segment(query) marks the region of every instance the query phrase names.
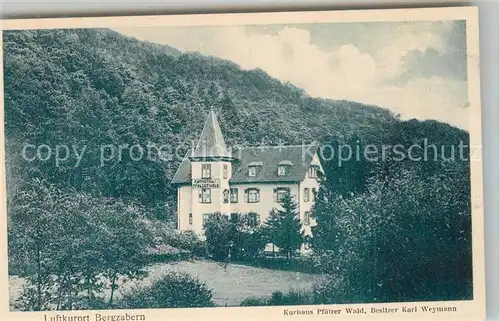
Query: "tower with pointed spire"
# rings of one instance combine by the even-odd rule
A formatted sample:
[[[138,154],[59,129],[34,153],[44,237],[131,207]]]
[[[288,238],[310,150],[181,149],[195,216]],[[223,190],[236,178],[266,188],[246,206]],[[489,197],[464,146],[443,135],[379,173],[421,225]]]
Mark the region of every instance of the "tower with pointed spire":
[[[222,134],[215,112],[211,109],[206,120],[199,140],[189,157],[191,169],[191,213],[230,213],[229,190],[229,181],[231,177],[232,165],[231,151],[227,147]],[[187,218],[196,229],[201,229],[205,218],[201,217],[192,218],[192,216]]]

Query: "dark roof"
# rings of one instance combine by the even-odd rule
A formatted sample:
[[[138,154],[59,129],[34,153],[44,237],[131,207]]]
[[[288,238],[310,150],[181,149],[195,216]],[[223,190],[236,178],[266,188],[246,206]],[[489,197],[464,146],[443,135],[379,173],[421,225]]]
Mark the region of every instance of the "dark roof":
[[[198,143],[192,155],[190,156],[199,158],[214,157],[230,157],[230,150],[226,146],[215,112],[211,110],[208,115],[204,126]]]
[[[317,150],[318,146],[314,143],[309,145],[278,146],[256,147],[250,147],[234,148],[232,152],[233,161],[231,183],[242,183],[283,182],[297,182],[303,180],[306,174],[313,157]],[[190,183],[191,179],[191,161],[186,155],[173,178],[172,183]],[[292,164],[287,172],[286,176],[278,176],[277,171],[278,165],[284,162]],[[257,172],[257,175],[252,177],[248,176],[248,166],[260,162],[262,163]]]

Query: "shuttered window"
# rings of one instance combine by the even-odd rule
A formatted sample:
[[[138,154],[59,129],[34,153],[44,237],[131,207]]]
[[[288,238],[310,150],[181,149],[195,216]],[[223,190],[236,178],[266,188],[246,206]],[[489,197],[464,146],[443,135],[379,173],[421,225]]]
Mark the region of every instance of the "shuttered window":
[[[260,189],[250,188],[245,190],[245,201],[248,203],[258,203],[260,200]]]
[[[303,223],[305,225],[309,225],[310,223],[310,217],[311,213],[310,211],[306,211],[304,214],[304,218]]]
[[[202,178],[211,178],[211,164],[202,164]]]
[[[304,202],[310,202],[310,189],[308,188],[304,188]]]
[[[231,203],[238,203],[238,189],[236,188],[231,188],[230,191],[230,197]]]
[[[201,188],[203,189],[199,189],[199,202],[202,203],[211,203],[211,189],[207,188]]]
[[[282,202],[285,195],[289,194],[290,192],[290,188],[286,187],[279,187],[274,189],[274,201],[277,202]]]

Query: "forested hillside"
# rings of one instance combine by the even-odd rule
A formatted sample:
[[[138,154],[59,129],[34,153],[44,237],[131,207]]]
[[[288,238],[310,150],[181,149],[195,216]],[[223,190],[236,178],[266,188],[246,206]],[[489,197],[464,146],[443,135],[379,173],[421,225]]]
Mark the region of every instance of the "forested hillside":
[[[66,193],[98,198],[113,198],[138,204],[150,215],[163,220],[174,221],[176,189],[169,183],[181,160],[180,156],[169,159],[151,158],[131,159],[127,149],[122,158],[101,163],[102,146],[167,145],[182,157],[200,133],[208,111],[213,107],[219,114],[227,144],[277,144],[280,140],[288,144],[317,141],[324,144],[360,146],[389,144],[407,147],[426,141],[437,146],[438,153],[444,145],[448,156],[451,145],[468,144],[468,132],[434,121],[402,121],[386,109],[347,101],[311,98],[303,90],[269,77],[263,70],[243,70],[234,63],[194,53],[182,53],[173,48],[131,39],[110,30],[70,30],[10,31],[4,32],[5,114],[7,179],[9,215],[13,212],[13,203],[27,199],[21,191],[29,190],[34,182],[45,182]],[[347,264],[369,267],[368,263],[378,264],[378,277],[359,268],[359,274],[349,274],[347,270],[326,272],[337,273],[350,282],[370,276],[374,287],[383,294],[370,290],[368,283],[353,285],[346,292],[356,289],[370,293],[361,295],[364,300],[416,299],[431,293],[433,298],[469,297],[471,293],[469,162],[457,159],[445,160],[431,153],[429,161],[395,160],[391,152],[378,161],[352,160],[339,166],[336,155],[323,161],[327,180],[315,213],[325,230],[318,230],[315,251],[342,250],[356,260]],[[29,146],[69,146],[69,156],[57,166],[53,156],[45,161],[23,159],[23,148]],[[438,289],[426,285],[425,276],[432,274],[434,265],[442,269],[434,274],[443,285]],[[367,230],[359,229],[357,215],[364,216]],[[378,282],[389,279],[388,275],[400,275],[384,286],[377,286]],[[341,266],[347,255],[329,257]],[[379,250],[384,252],[375,263],[369,260]],[[408,294],[408,284],[420,284],[416,290]],[[81,152],[85,148],[84,156],[79,160],[74,151]],[[388,235],[384,240],[376,239],[377,233]],[[418,279],[408,277],[416,268]],[[398,266],[394,261],[415,263]],[[376,220],[382,215],[389,221]],[[424,151],[420,149],[415,152],[422,156]],[[14,235],[23,231],[9,231]],[[345,230],[354,231],[346,236]]]
[[[395,120],[389,112],[383,109],[344,101],[329,101],[309,98],[302,90],[271,78],[261,70],[242,71],[236,64],[191,53],[181,54],[174,49],[128,38],[109,30],[55,30],[51,31],[11,31],[4,34],[5,58],[5,92],[7,148],[10,178],[15,180],[33,176],[42,176],[60,185],[116,197],[130,197],[149,204],[153,201],[162,201],[172,192],[168,183],[179,163],[179,159],[167,162],[111,162],[106,166],[99,166],[99,147],[108,144],[165,144],[174,148],[197,139],[209,108],[213,107],[221,113],[223,130],[229,144],[256,144],[264,140],[266,144],[276,143],[280,139],[289,144],[336,139],[344,140],[353,135],[371,139],[384,132]],[[86,156],[78,167],[74,167],[75,159],[71,158],[56,169],[53,159],[43,163],[27,163],[20,158],[24,142],[35,145],[47,144],[54,148],[57,144],[76,145],[80,149],[87,144]],[[10,182],[11,190],[18,183]]]

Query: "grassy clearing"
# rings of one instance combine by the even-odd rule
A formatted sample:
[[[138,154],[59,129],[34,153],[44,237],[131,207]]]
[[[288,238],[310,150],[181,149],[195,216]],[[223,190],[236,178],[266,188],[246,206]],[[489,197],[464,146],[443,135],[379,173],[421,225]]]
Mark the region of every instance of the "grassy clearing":
[[[311,289],[314,283],[321,282],[322,278],[320,275],[307,274],[299,272],[284,271],[234,264],[230,264],[225,268],[220,264],[215,262],[202,260],[195,261],[185,261],[169,264],[156,264],[149,267],[149,276],[145,279],[138,281],[139,285],[146,285],[163,275],[168,271],[182,271],[188,273],[206,283],[209,288],[213,290],[214,300],[218,305],[237,306],[245,299],[249,297],[269,297],[273,291],[304,290]],[[125,291],[137,283],[136,282],[123,285],[121,291]]]
[[[124,293],[133,289],[138,286],[147,286],[163,275],[170,271],[180,271],[188,273],[206,283],[209,288],[213,290],[213,299],[217,305],[224,306],[238,306],[245,299],[249,297],[269,297],[273,291],[280,291],[285,292],[291,290],[297,291],[310,289],[314,283],[321,282],[322,278],[320,275],[308,274],[300,272],[282,271],[236,264],[229,264],[225,269],[223,265],[212,261],[204,260],[198,260],[194,261],[184,261],[172,263],[159,263],[151,265],[147,268],[149,272],[148,276],[141,280],[129,282],[122,284],[114,297],[118,298]],[[11,301],[16,299],[19,295],[25,281],[21,278],[9,278],[9,290]],[[109,291],[105,291],[105,296],[109,295]]]

